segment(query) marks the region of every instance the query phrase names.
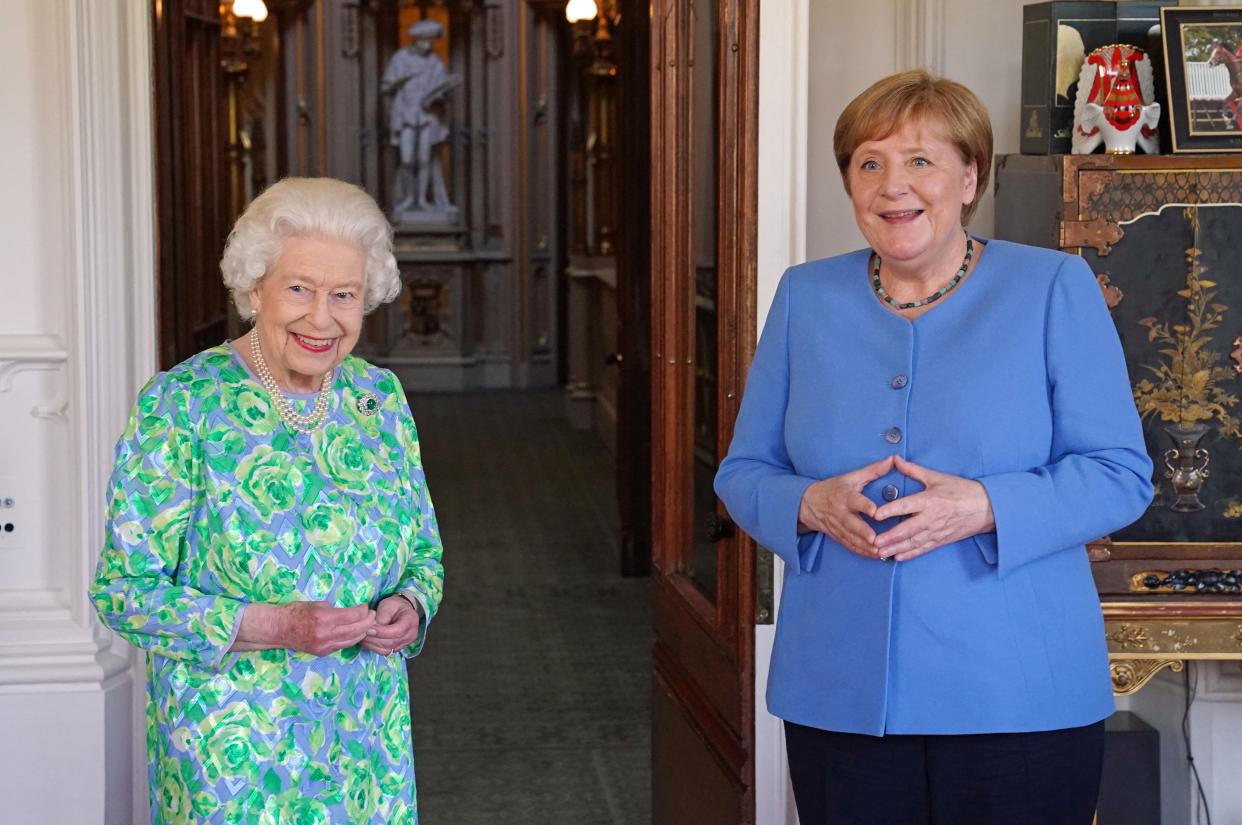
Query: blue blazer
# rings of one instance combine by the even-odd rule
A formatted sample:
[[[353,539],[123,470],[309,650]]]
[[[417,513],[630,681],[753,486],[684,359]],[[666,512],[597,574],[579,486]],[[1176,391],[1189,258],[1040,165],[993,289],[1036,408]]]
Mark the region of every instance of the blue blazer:
[[[779,284],[755,354],[729,452],[719,468],[714,487],[736,523],[786,563],[767,693],[769,711],[783,719],[827,730],[869,734],[948,734],[1050,730],[1094,723],[1114,711],[1102,616],[1083,544],[1127,525],[1142,514],[1152,499],[1152,474],[1119,340],[1093,274],[1082,258],[992,239],[970,277],[925,314],[911,322],[882,307],[869,284],[866,250],[792,267]],[[812,482],[861,467],[895,452],[918,464],[982,482],[990,498],[997,529],[898,564],[858,557],[822,533],[797,534],[798,511],[803,492]],[[909,496],[923,487],[894,471],[863,490],[878,505],[886,484]]]

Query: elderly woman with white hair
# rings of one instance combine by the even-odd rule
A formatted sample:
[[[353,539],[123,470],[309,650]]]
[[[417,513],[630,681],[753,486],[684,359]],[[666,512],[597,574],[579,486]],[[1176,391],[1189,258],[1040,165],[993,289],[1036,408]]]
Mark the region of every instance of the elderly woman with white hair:
[[[421,464],[417,433],[404,393],[395,376],[352,355],[366,313],[397,295],[399,284],[389,225],[371,197],[353,185],[329,179],[285,179],[256,198],[232,229],[220,267],[237,307],[254,327],[238,339],[211,348],[152,378],[141,392],[116,452],[104,544],[91,597],[103,622],[148,654],[148,733],[150,800],[154,823],[415,823],[417,819],[405,659],[418,654],[442,593],[441,543]]]

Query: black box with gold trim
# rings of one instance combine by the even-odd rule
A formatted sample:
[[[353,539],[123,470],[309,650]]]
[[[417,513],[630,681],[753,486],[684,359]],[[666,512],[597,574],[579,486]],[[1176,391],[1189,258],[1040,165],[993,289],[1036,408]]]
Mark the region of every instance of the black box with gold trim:
[[[1085,56],[1098,47],[1115,43],[1124,43],[1145,49],[1155,60],[1160,53],[1158,38],[1153,39],[1151,29],[1159,24],[1159,7],[1176,4],[1176,0],[1157,0],[1153,2],[1114,2],[1110,0],[1054,0],[1024,6],[1023,28],[1020,148],[1023,154],[1057,154],[1070,152],[1073,115],[1079,75]],[[1157,100],[1163,101],[1162,82],[1157,66]]]

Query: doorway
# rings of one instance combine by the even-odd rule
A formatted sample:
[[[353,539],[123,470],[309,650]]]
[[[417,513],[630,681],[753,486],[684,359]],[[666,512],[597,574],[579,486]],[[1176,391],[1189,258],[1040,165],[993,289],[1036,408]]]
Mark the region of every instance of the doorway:
[[[712,810],[712,823],[753,822],[753,623],[764,610],[754,547],[732,530],[709,490],[715,464],[727,446],[754,333],[758,0],[600,0],[593,23],[569,27],[562,0],[462,3],[441,0],[273,0],[264,25],[231,19],[229,2],[162,0],[153,2],[159,183],[161,354],[165,368],[228,334],[228,300],[213,271],[228,227],[249,194],[288,173],[325,174],[357,181],[383,200],[388,190],[379,77],[397,42],[392,21],[435,18],[451,28],[445,69],[488,80],[446,103],[444,118],[467,124],[439,152],[457,222],[441,231],[397,234],[408,261],[407,294],[374,322],[366,342],[377,362],[434,378],[457,395],[433,395],[406,378],[425,439],[431,492],[463,548],[459,586],[448,547],[446,603],[483,624],[477,632],[440,614],[425,659],[414,664],[415,729],[428,720],[422,778],[458,781],[465,740],[455,738],[417,703],[467,697],[470,671],[491,669],[495,694],[520,687],[502,676],[519,670],[489,648],[487,621],[515,624],[505,611],[526,606],[535,635],[501,647],[564,641],[529,657],[545,664],[504,717],[522,721],[521,702],[580,672],[605,684],[592,692],[616,712],[609,735],[578,741],[574,767],[591,766],[612,819],[638,822],[633,803],[651,797],[655,823],[696,821]],[[586,343],[574,341],[575,306],[567,272],[575,268],[615,291],[611,305],[583,301]],[[534,720],[520,735],[527,744],[554,743],[572,726]],[[519,736],[480,712],[460,717],[501,743]],[[649,743],[651,791],[636,790],[633,752]],[[616,603],[607,638],[576,617]],[[504,477],[477,455],[527,458]],[[560,525],[552,500],[584,515],[586,527]],[[443,628],[446,678],[435,678],[435,634]],[[563,651],[610,652],[619,670]],[[502,574],[494,583],[471,588],[473,571]],[[445,444],[483,449],[472,458],[440,451]],[[526,523],[542,531],[520,540],[508,526]],[[552,578],[540,585],[523,578],[543,566]],[[558,458],[540,460],[530,449],[540,441]],[[517,133],[504,141],[495,128],[506,121]],[[187,178],[230,184],[194,189]],[[635,719],[650,740],[632,736]]]
[[[643,823],[650,822],[650,496],[647,19],[642,2],[598,3],[596,18],[570,27],[561,0],[494,2],[271,0],[266,21],[237,18],[229,1],[161,0],[152,3],[158,184],[161,366],[166,368],[241,331],[215,268],[231,223],[263,184],[291,174],[334,176],[363,185],[392,217],[404,289],[397,301],[368,317],[357,353],[400,374],[420,429],[425,467],[445,541],[446,597],[423,654],[410,665],[414,742],[425,823],[495,822],[500,814],[528,811],[532,821],[553,822],[548,810],[563,810],[566,822]],[[393,174],[382,81],[406,30],[430,20],[444,73],[460,78],[435,105],[450,136],[436,149],[447,202],[435,216],[390,203],[401,191]],[[573,305],[566,270],[590,282],[589,300]]]

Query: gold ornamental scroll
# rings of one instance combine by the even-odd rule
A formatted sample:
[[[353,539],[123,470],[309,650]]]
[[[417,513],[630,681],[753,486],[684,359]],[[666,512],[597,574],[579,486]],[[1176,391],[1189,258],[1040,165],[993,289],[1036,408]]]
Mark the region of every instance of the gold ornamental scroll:
[[[1186,597],[1175,601],[1104,601],[1102,605],[1114,692],[1118,695],[1130,695],[1139,690],[1164,668],[1181,671],[1186,660],[1242,660],[1242,606],[1236,602],[1209,598]]]

